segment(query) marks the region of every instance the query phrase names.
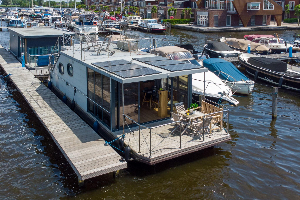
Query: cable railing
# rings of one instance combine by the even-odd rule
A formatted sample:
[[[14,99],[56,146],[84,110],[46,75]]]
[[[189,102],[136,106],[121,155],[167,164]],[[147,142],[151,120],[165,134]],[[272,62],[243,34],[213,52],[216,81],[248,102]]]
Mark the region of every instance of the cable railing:
[[[190,120],[182,126],[183,121],[174,121],[165,123],[155,126],[151,127],[143,125],[137,122],[127,115],[123,114],[124,125],[126,125],[128,129],[127,134],[124,126],[122,139],[124,139],[128,134],[132,134],[127,140],[128,144],[133,150],[136,146],[138,150],[138,153],[144,156],[148,154],[151,159],[152,155],[165,149],[177,148],[181,149],[185,147],[182,145],[187,143],[195,139],[193,138],[184,143],[183,142],[182,138],[184,134],[189,135],[189,133],[193,133],[191,129],[192,120]],[[222,110],[216,112],[208,113],[201,116],[200,120],[203,120],[202,135],[203,141],[204,143],[205,134],[209,134],[209,136],[212,134],[211,131],[204,131],[208,129],[208,127],[204,127],[204,121],[209,118],[214,119],[212,118],[220,117],[220,121],[212,121],[213,125],[209,127],[212,129],[214,125],[214,129],[219,128],[221,133],[223,129],[228,135],[229,125],[229,110]],[[165,130],[167,125],[171,125],[172,129],[162,137],[161,133],[159,133],[159,130]],[[226,120],[227,128],[224,128],[223,121]],[[136,127],[130,126],[130,123],[126,123],[129,119],[134,126]]]

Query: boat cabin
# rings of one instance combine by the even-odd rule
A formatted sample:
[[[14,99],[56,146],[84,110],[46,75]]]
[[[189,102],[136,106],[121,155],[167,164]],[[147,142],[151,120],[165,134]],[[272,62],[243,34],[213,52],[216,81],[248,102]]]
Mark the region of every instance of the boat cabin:
[[[46,28],[42,27],[38,27],[34,28],[27,28],[29,29],[23,28],[24,29],[11,28],[9,29],[10,35],[10,52],[20,60],[24,53],[25,64],[32,67],[39,66],[47,66],[49,63],[49,57],[48,62],[46,57],[53,54],[58,53],[61,49],[61,45],[70,45],[71,43],[70,36],[74,36],[74,33],[59,30],[50,28],[50,27]],[[42,58],[43,62],[39,62]],[[64,37],[66,39],[61,39]]]
[[[132,53],[119,51],[114,53],[112,56],[90,55],[85,54],[85,61],[78,52],[68,51],[62,51],[53,73],[51,82],[66,94],[68,98],[74,99],[80,107],[91,114],[96,118],[110,131],[115,131],[121,129],[123,125],[122,120],[123,112],[138,123],[142,124],[164,119],[171,118],[170,114],[174,109],[175,102],[184,102],[186,109],[192,102],[192,82],[191,75],[194,73],[200,73],[208,70],[195,65],[167,59],[167,58],[143,52],[141,55]],[[61,79],[68,83],[68,85],[62,84]],[[73,92],[76,87],[76,93]],[[124,107],[122,103],[124,98]],[[93,48],[97,48],[94,44]]]
[[[7,26],[9,27],[20,28],[24,28],[25,26],[24,22],[20,19],[10,19],[10,20]]]

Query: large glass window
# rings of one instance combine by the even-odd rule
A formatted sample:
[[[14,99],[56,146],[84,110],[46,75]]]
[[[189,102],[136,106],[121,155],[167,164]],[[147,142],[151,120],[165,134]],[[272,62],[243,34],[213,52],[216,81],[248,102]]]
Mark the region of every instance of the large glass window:
[[[247,10],[260,10],[260,2],[249,2],[251,3],[247,3]]]
[[[111,123],[110,114],[110,78],[103,75],[88,68],[88,111],[94,114],[98,119],[102,121],[109,127],[110,127],[110,121]]]
[[[294,10],[295,5],[295,1],[290,1],[289,4],[289,8],[290,10]]]
[[[125,115],[126,115],[135,121],[138,122],[138,83],[127,83],[129,84],[124,84],[124,111]],[[123,123],[123,102],[120,106],[120,125],[124,124]],[[126,122],[129,126],[129,124],[133,124],[131,120],[127,119],[126,118]],[[121,101],[122,103],[122,100]]]
[[[183,76],[175,77],[173,79],[173,97],[174,95],[173,103],[182,102],[183,102],[186,109],[188,106],[188,76],[186,75],[187,76]]]
[[[274,10],[274,5],[270,2],[268,0],[264,0],[264,10]]]

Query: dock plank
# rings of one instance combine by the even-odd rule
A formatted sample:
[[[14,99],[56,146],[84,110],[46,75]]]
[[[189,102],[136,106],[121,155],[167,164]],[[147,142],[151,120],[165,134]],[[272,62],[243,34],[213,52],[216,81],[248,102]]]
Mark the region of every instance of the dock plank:
[[[1,66],[7,74],[11,74],[10,77],[16,87],[30,106],[41,122],[45,127],[77,175],[79,179],[84,180],[97,176],[126,168],[128,164],[109,146],[105,145],[105,141],[87,124],[66,105],[62,101],[37,79],[34,76],[31,72],[25,68],[22,68],[21,64],[8,52],[4,48],[0,46],[0,58]]]

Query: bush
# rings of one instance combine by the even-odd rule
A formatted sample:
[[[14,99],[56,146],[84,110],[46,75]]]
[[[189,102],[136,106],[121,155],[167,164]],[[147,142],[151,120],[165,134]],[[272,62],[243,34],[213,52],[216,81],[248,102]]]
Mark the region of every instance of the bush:
[[[178,24],[189,24],[191,21],[191,19],[163,19],[163,21],[162,19],[163,23],[169,22],[170,23],[173,25]]]
[[[283,22],[288,23],[293,23],[298,22],[298,19],[296,18],[288,18],[283,20],[285,21]]]

